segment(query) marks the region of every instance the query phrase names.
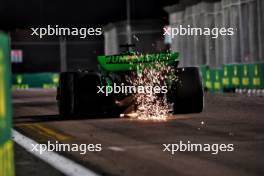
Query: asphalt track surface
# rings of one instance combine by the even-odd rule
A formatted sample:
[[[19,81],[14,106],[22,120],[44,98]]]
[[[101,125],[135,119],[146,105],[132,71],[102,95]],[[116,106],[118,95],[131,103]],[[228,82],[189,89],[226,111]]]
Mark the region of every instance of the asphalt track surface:
[[[14,128],[26,136],[40,143],[47,143],[47,141],[59,141],[62,143],[93,144],[98,143],[102,144],[102,152],[87,152],[84,156],[77,152],[61,152],[59,153],[92,170],[101,175],[123,175],[138,176],[142,175],[163,176],[163,175],[196,176],[219,176],[243,176],[264,175],[264,97],[249,97],[245,95],[231,94],[213,94],[207,93],[205,97],[205,107],[204,112],[197,114],[192,114],[176,115],[165,122],[143,121],[133,120],[126,118],[95,116],[83,116],[67,118],[62,118],[58,116],[55,97],[55,90],[26,90],[24,91],[13,91],[13,117]],[[15,149],[16,171],[17,175],[64,175],[42,161],[32,156],[16,144]],[[185,142],[200,143],[234,144],[234,152],[220,152],[216,155],[206,152],[177,152],[173,155],[168,152],[164,152],[162,144],[177,143],[181,140]]]

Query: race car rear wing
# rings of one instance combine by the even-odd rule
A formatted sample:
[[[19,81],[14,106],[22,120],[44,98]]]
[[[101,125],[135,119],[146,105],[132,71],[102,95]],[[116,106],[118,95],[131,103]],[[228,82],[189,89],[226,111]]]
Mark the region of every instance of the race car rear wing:
[[[155,63],[161,62],[165,62],[169,65],[173,65],[177,66],[179,61],[179,53],[175,52],[165,52],[167,53],[149,54],[140,54],[140,55],[133,53],[126,54],[120,55],[102,56],[98,56],[97,58],[100,68],[101,68],[106,71],[126,71],[135,70],[137,69],[139,65],[146,67],[154,64]]]

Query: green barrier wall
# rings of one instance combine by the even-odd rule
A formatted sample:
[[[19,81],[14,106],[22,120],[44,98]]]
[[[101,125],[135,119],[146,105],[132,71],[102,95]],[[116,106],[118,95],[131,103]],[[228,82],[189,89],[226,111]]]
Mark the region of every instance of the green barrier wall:
[[[229,64],[225,65],[224,64],[222,68],[213,69],[206,66],[201,66],[200,69],[201,74],[203,81],[205,89],[210,91],[213,92],[219,92],[237,89],[264,89],[264,63],[256,63],[254,64]]]
[[[208,70],[208,66],[204,65],[202,66],[200,66],[200,73],[203,79],[202,82],[203,80],[203,84],[205,87],[206,83],[206,79],[204,79],[206,76],[206,71]]]
[[[253,89],[252,78],[253,78],[252,71],[253,71],[251,67],[250,68],[250,64],[240,64],[239,66],[241,67],[242,71],[241,86],[244,89]]]
[[[242,69],[241,65],[237,64],[232,64],[234,65],[230,65],[231,69],[231,84],[233,88],[242,88],[241,84],[242,80],[241,81],[242,77]]]
[[[223,90],[222,80],[223,76],[223,70],[220,68],[216,68],[218,69],[212,69],[211,71],[212,77],[213,87],[213,91],[216,92],[222,92]]]
[[[13,143],[11,139],[11,105],[10,78],[10,54],[9,41],[9,37],[3,33],[0,32],[0,176],[12,176],[16,174],[14,174],[13,155]]]
[[[223,68],[223,74],[222,81],[223,89],[228,90],[228,89],[232,89],[232,82],[231,84],[232,77],[231,77],[233,70],[232,72],[232,68],[231,65],[224,65]]]
[[[221,68],[210,68],[204,65],[200,67],[200,73],[202,77],[204,87],[208,90],[212,92],[221,92],[227,90],[233,90],[237,88],[242,89],[264,89],[264,63],[257,63],[255,64],[229,64],[225,65]],[[12,88],[15,89],[40,88],[57,88],[59,81],[59,73],[34,73],[30,74],[12,74]]]
[[[213,91],[213,85],[212,78],[213,76],[211,71],[209,68],[205,71],[205,75],[204,76],[206,77],[202,78],[205,80],[204,88],[205,86],[206,90]]]
[[[251,64],[249,65],[251,72],[250,71],[251,78],[250,82],[253,86],[253,88],[259,89],[263,89],[264,87],[264,63],[259,63],[261,64]]]
[[[56,88],[58,84],[59,80],[59,74],[57,73],[34,73],[32,74],[13,74],[12,77],[12,89],[19,89],[36,88]]]

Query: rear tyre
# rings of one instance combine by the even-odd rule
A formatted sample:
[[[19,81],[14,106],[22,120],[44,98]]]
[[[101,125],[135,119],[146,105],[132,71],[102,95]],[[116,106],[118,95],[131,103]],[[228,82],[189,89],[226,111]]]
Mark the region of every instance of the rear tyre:
[[[199,73],[199,69],[195,67],[188,67],[184,68],[177,68],[176,71],[176,75],[178,80],[173,83],[171,88],[171,92],[170,99],[172,100],[173,104],[173,112],[174,114],[185,113],[197,113],[202,112],[204,104],[204,95],[201,77]]]
[[[60,115],[65,117],[69,116],[73,114],[74,102],[74,73],[70,72],[64,72],[60,74],[60,78],[59,85],[57,93],[58,105],[59,113]]]

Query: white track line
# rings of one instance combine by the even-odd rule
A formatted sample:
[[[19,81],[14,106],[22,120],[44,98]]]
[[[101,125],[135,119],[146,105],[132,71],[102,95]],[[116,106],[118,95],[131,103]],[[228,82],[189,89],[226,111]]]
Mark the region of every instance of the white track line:
[[[25,149],[29,152],[52,166],[62,173],[68,176],[99,176],[96,173],[78,164],[73,161],[66,158],[54,152],[45,151],[41,154],[38,152],[32,151],[32,144],[36,145],[38,143],[33,140],[23,135],[15,130],[12,131],[13,139],[14,141]]]
[[[114,151],[118,152],[122,152],[126,150],[125,149],[120,147],[115,146],[112,146],[108,147],[108,149]]]

